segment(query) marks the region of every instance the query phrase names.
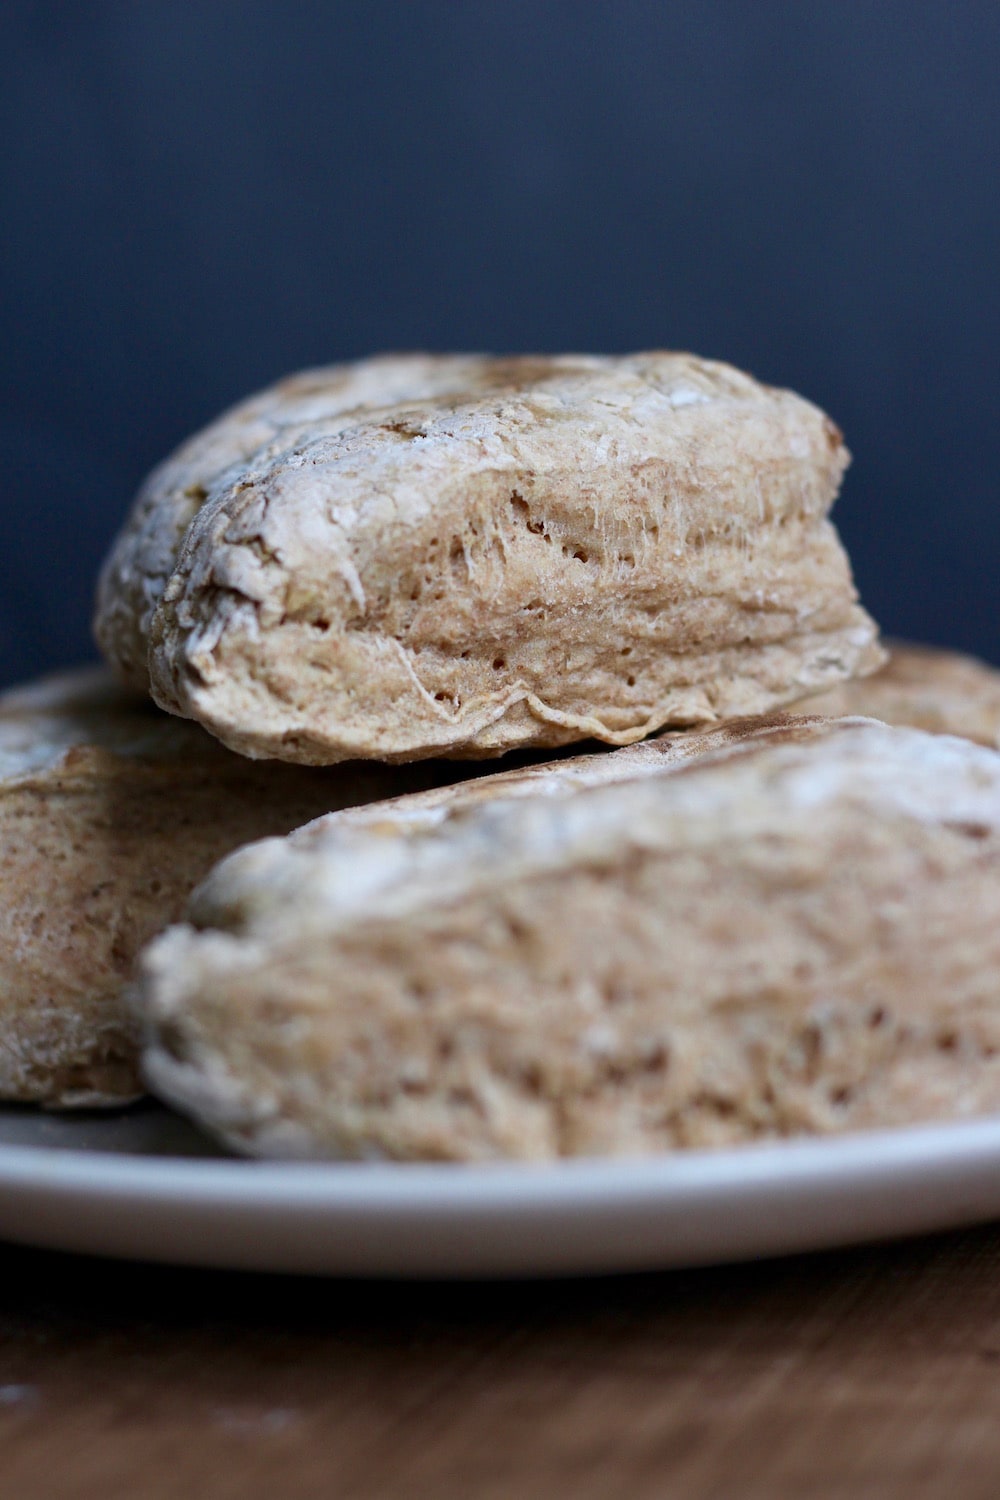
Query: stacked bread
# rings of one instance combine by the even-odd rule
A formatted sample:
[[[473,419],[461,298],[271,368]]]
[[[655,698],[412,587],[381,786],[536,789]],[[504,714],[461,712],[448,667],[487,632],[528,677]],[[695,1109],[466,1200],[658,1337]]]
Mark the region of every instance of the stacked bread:
[[[0,698],[8,855],[0,879],[0,921],[6,924],[0,1092],[64,1106],[130,1098],[148,1085],[239,1149],[271,1155],[471,1159],[633,1152],[984,1112],[1000,1107],[1000,755],[1000,685],[988,667],[942,652],[880,648],[829,516],[848,458],[839,430],[816,406],[725,366],[685,355],[653,353],[617,358],[390,357],[299,375],[247,401],[191,440],[149,477],[109,557],[100,582],[96,636],[115,674],[59,679]],[[515,753],[518,767],[481,776],[475,762]]]

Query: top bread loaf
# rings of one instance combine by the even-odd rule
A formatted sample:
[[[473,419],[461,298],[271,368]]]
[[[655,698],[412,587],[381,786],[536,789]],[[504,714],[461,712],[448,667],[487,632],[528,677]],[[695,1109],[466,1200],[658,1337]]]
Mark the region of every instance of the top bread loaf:
[[[654,352],[619,358],[576,356],[521,358],[394,356],[298,375],[243,403],[191,440],[149,477],[106,564],[100,584],[96,630],[102,649],[123,676],[244,755],[322,764],[357,757],[404,761],[432,755],[491,756],[519,747],[551,747],[588,737],[623,745],[665,727],[684,728],[767,711],[874,669],[882,659],[873,623],[857,603],[846,556],[827,517],[848,459],[839,430],[817,407],[728,367],[684,354]]]

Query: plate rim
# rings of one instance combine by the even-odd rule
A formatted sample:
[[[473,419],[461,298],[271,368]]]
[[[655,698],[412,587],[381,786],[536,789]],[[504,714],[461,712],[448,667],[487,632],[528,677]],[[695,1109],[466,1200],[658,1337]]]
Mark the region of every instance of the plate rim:
[[[653,1156],[584,1157],[541,1162],[510,1161],[438,1162],[264,1160],[238,1157],[201,1157],[40,1144],[0,1144],[0,1189],[24,1189],[76,1196],[95,1192],[232,1207],[243,1204],[265,1211],[270,1202],[351,1208],[360,1211],[482,1207],[491,1201],[504,1208],[611,1204],[687,1196],[714,1196],[725,1188],[739,1195],[784,1183],[797,1190],[852,1179],[859,1185],[882,1180],[889,1171],[901,1171],[910,1180],[946,1167],[994,1160],[1000,1171],[1000,1114],[971,1120],[922,1123],[818,1137],[799,1137],[710,1148],[683,1148]]]

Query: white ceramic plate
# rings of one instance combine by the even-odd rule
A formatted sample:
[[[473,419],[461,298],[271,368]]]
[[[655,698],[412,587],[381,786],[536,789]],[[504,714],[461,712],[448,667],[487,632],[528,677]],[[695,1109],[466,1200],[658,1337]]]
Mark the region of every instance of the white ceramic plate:
[[[581,1161],[541,1167],[365,1164],[299,1165],[248,1162],[222,1156],[189,1126],[155,1105],[105,1116],[61,1117],[14,1109],[0,1110],[0,1238],[52,1248],[161,1261],[245,1269],[357,1275],[428,1276],[545,1275],[664,1268],[777,1254],[952,1227],[1000,1216],[1000,1119],[707,1152],[686,1152],[655,1160]]]

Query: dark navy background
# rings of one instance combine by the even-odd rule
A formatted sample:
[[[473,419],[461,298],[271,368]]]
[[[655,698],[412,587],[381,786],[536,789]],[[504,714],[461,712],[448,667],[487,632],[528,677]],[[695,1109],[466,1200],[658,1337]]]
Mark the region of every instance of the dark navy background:
[[[0,682],[88,656],[92,575],[141,475],[182,437],[234,399],[292,368],[392,348],[612,351],[663,344],[725,358],[820,401],[844,428],[855,458],[837,514],[866,601],[887,629],[1000,656],[998,457],[1000,398],[1000,6],[993,0],[863,0],[822,5],[796,0],[355,0],[107,0],[5,0],[0,10]]]

